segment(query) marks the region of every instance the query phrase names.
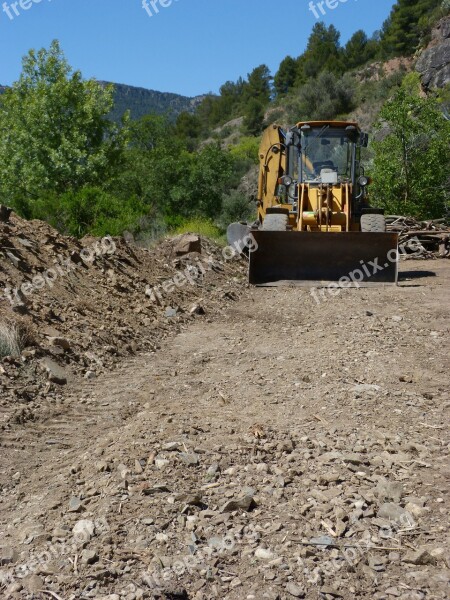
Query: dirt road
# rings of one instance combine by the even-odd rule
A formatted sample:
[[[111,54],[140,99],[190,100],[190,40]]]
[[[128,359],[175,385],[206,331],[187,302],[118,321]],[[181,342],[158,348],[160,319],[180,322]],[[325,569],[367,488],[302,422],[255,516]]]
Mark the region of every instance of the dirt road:
[[[317,303],[307,289],[251,288],[218,319],[200,318],[161,344],[161,350],[126,361],[113,373],[68,389],[64,400],[56,405],[49,401],[34,419],[2,433],[1,446],[0,597],[31,598],[134,600],[141,598],[219,600],[270,599],[443,599],[449,597],[449,546],[448,333],[450,263],[446,260],[404,263],[401,287],[344,290]]]

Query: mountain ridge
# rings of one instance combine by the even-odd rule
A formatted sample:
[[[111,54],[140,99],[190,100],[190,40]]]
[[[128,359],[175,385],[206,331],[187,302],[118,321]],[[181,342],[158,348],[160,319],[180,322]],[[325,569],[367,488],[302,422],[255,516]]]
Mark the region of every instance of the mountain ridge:
[[[123,115],[128,109],[130,112],[131,119],[136,120],[148,114],[166,115],[170,120],[175,120],[177,116],[183,112],[193,113],[197,107],[208,94],[193,97],[183,96],[183,95],[170,92],[161,92],[156,90],[125,84],[98,80],[98,83],[105,86],[111,84],[115,86],[114,99],[114,107],[110,114],[110,118],[119,123]],[[0,85],[0,94],[4,93],[8,87]]]
[[[190,97],[170,92],[161,92],[156,90],[119,83],[98,80],[101,85],[113,84],[115,89],[114,107],[110,115],[113,120],[119,121],[126,110],[130,110],[130,116],[133,120],[138,119],[148,114],[166,115],[173,120],[183,112],[188,112],[193,113],[197,107],[206,96],[205,95]]]

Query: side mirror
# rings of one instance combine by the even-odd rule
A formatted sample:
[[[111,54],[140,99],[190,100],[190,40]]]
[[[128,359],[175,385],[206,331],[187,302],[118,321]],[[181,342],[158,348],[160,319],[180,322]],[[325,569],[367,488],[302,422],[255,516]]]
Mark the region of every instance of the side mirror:
[[[348,138],[351,142],[356,143],[358,140],[358,131],[356,127],[354,126],[347,126],[345,130]]]
[[[297,130],[292,130],[286,133],[285,143],[287,147],[296,146],[298,147],[300,144],[300,137]]]
[[[368,147],[369,137],[367,133],[361,133],[360,138],[360,146],[364,148],[366,148]]]

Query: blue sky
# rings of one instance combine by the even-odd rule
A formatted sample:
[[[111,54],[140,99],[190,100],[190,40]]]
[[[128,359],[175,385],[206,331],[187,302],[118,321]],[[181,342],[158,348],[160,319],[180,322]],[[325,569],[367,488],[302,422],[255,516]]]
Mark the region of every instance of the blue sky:
[[[275,72],[281,60],[288,54],[298,56],[305,48],[309,34],[317,18],[309,7],[309,0],[147,0],[149,15],[142,6],[142,0],[16,0],[0,0],[0,78],[0,84],[8,85],[18,78],[21,68],[21,58],[31,48],[48,47],[53,38],[59,39],[70,64],[85,76],[191,96],[211,91],[216,93],[225,81],[245,77],[256,66],[265,63]],[[395,2],[391,0],[325,0],[322,4],[325,15],[321,14],[318,0],[313,0],[315,11],[327,25],[333,23],[341,31],[343,44],[357,29],[363,28],[369,35],[380,28]],[[150,5],[152,1],[159,12]]]

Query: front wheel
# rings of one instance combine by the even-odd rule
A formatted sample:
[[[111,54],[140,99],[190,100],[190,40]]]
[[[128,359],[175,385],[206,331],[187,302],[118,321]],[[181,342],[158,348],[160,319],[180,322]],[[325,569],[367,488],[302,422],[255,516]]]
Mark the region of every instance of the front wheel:
[[[385,216],[381,214],[365,214],[361,216],[361,232],[386,232],[386,223]]]

